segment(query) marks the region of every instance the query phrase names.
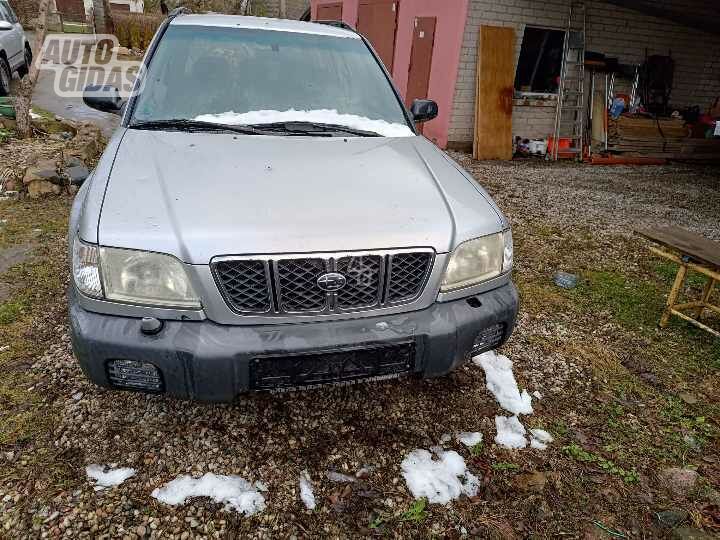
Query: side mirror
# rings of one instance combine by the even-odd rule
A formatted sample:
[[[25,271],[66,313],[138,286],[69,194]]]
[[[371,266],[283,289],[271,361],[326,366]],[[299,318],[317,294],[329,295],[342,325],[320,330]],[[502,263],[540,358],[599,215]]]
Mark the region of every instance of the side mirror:
[[[13,30],[14,26],[10,22],[4,21],[0,21],[0,31],[4,31]]]
[[[416,123],[428,121],[434,119],[438,114],[438,106],[435,101],[427,99],[415,99],[412,104],[410,111]]]
[[[90,85],[85,88],[83,94],[83,102],[88,106],[97,110],[114,114],[121,114],[124,101],[120,95],[119,91],[116,87],[108,85]]]

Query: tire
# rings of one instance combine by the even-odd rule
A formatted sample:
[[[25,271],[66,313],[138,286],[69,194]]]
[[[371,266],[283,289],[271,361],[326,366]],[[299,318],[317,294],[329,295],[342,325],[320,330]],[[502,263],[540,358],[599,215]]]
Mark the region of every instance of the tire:
[[[24,61],[23,65],[19,67],[17,71],[20,78],[22,78],[29,74],[31,63],[32,65],[32,53],[30,47],[26,45],[24,52]]]
[[[10,93],[10,88],[11,74],[10,67],[6,59],[0,56],[0,96],[6,96]]]

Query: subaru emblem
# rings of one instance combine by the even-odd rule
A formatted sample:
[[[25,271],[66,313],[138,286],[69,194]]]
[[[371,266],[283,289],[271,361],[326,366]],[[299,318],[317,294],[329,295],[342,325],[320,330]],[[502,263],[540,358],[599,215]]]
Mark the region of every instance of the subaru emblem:
[[[341,289],[345,286],[347,281],[345,275],[335,272],[331,272],[329,273],[325,273],[318,277],[316,282],[318,287],[324,291],[329,292],[335,292]]]

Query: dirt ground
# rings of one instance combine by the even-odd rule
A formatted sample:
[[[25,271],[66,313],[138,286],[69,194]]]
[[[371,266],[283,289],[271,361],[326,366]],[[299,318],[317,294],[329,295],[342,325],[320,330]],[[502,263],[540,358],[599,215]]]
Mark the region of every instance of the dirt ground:
[[[512,360],[519,386],[543,396],[533,400],[534,414],[521,419],[527,428],[544,428],[555,437],[546,450],[508,450],[494,444],[496,414],[505,414],[485,387],[483,369],[470,364],[447,377],[433,380],[403,380],[285,394],[244,395],[233,405],[208,405],[96,388],[84,379],[71,353],[64,305],[66,224],[70,198],[0,203],[0,249],[33,244],[32,258],[8,270],[0,279],[15,285],[0,310],[0,537],[151,537],[266,538],[343,537],[464,538],[713,538],[720,533],[720,341],[676,320],[664,331],[655,327],[675,268],[650,255],[632,230],[641,225],[677,224],[720,241],[720,169],[679,165],[641,168],[558,165],[535,162],[498,164],[472,162],[466,155],[452,154],[489,191],[512,222],[516,247],[516,279],[522,302],[517,330],[501,351]],[[414,502],[400,471],[400,463],[412,449],[436,446],[444,433],[482,431],[485,443],[468,449],[451,439],[444,448],[457,450],[481,481],[480,494],[442,506]],[[203,497],[172,508],[151,497],[151,492],[180,474],[234,474],[266,484],[266,510],[251,517],[240,516]],[[136,468],[138,473],[115,488],[95,492],[84,471],[90,462]],[[315,487],[317,509],[309,512],[299,499],[298,478],[306,470]],[[558,269],[581,276],[575,290],[559,289],[551,278]],[[327,470],[353,475],[366,467],[356,482],[336,483],[326,477]],[[703,281],[692,276],[685,294],[698,294]]]

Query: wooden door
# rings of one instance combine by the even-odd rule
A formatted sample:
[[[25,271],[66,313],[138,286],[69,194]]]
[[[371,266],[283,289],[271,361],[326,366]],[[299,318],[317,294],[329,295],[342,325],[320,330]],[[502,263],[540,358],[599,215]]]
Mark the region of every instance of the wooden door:
[[[357,30],[369,40],[390,73],[392,74],[397,23],[397,10],[398,2],[394,0],[363,0],[359,3]]]
[[[424,99],[428,97],[429,79],[430,79],[436,22],[436,17],[417,17],[414,22],[414,27],[406,97],[406,103],[409,108],[415,99]],[[424,123],[418,126],[422,133]]]
[[[342,9],[343,5],[341,1],[337,3],[323,4],[317,5],[317,13],[316,20],[321,21],[342,21]]]
[[[501,159],[508,160],[512,158],[512,115],[514,88],[515,37],[513,28],[502,27],[481,26],[478,38],[478,51],[473,156],[477,159]]]

